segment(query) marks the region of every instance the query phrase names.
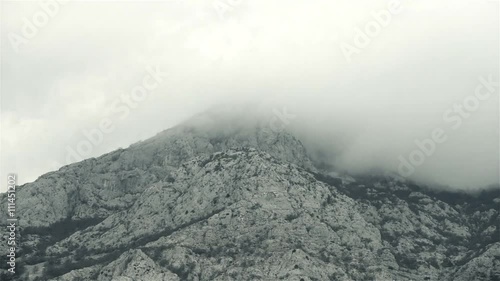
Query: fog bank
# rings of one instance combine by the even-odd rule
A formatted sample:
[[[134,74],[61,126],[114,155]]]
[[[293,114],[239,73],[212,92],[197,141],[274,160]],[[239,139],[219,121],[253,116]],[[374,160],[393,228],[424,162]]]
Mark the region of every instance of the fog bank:
[[[453,186],[458,189],[474,189],[499,182],[499,107],[498,90],[499,62],[499,24],[498,1],[369,1],[316,1],[222,1],[67,2],[31,35],[25,34],[35,15],[46,8],[35,2],[2,2],[1,151],[1,173],[18,172],[21,183],[32,181],[42,174],[78,160],[74,155],[93,132],[100,129],[103,137],[77,156],[83,159],[96,156],[150,137],[218,104],[250,104],[271,118],[274,125],[296,131],[312,153],[340,169],[355,173],[364,173],[375,170],[391,171],[421,181]],[[6,190],[3,181],[0,191]]]

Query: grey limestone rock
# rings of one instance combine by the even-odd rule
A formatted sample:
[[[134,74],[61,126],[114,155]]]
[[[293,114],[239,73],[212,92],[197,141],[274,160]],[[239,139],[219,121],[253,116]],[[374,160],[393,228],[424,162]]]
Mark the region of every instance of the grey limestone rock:
[[[500,192],[496,188],[477,195],[433,191],[410,182],[389,176],[363,176],[345,175],[317,168],[300,141],[287,131],[275,132],[261,123],[249,126],[226,120],[221,129],[218,118],[204,116],[161,133],[150,139],[96,158],[69,165],[18,188],[18,215],[21,228],[18,270],[16,276],[3,275],[1,280],[97,280],[101,281],[158,280],[450,280],[500,280],[500,241],[499,222]],[[6,222],[5,212],[1,212],[0,222]],[[2,207],[6,200],[5,194],[0,194]]]

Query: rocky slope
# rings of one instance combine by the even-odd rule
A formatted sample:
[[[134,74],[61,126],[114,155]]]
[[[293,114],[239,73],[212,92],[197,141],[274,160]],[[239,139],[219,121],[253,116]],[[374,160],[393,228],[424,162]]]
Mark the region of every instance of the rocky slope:
[[[105,155],[61,168],[17,189],[20,248],[16,275],[1,273],[2,280],[298,280],[500,280],[500,191],[495,189],[475,195],[431,191],[407,181],[388,176],[353,177],[347,175],[340,177],[319,168],[308,156],[301,142],[288,132],[275,132],[262,125],[248,126],[243,123],[214,116],[204,116],[164,132],[151,139]],[[0,203],[6,207],[6,195],[0,194]],[[6,222],[6,214],[1,212],[0,223]],[[1,245],[6,245],[6,237],[2,237]]]

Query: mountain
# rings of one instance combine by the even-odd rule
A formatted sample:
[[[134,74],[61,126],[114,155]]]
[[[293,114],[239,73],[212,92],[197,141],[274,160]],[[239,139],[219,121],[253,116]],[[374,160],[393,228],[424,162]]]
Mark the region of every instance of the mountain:
[[[15,275],[2,271],[1,280],[128,280],[297,280],[500,280],[500,190],[495,188],[476,194],[469,194],[431,189],[391,175],[354,176],[330,170],[311,159],[301,141],[287,130],[274,130],[265,122],[253,122],[207,113],[132,146],[64,167],[17,188],[18,246]],[[7,215],[2,211],[0,219],[2,229],[6,229]],[[7,194],[0,194],[0,206],[7,206]],[[7,236],[3,235],[1,243],[7,246]]]

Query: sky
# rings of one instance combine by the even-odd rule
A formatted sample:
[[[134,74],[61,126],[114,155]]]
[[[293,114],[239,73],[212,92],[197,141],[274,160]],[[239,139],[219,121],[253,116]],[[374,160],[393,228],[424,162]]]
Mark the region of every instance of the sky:
[[[41,1],[1,1],[0,145],[0,192],[6,191],[7,173],[17,173],[19,184],[33,181],[43,174],[80,160],[97,156],[148,138],[218,104],[263,104],[273,118],[300,135],[310,152],[323,161],[348,172],[363,173],[375,170],[391,171],[415,180],[462,190],[475,190],[499,182],[499,2],[494,0],[431,1],[427,0],[391,1],[266,1],[260,0],[156,1]]]

